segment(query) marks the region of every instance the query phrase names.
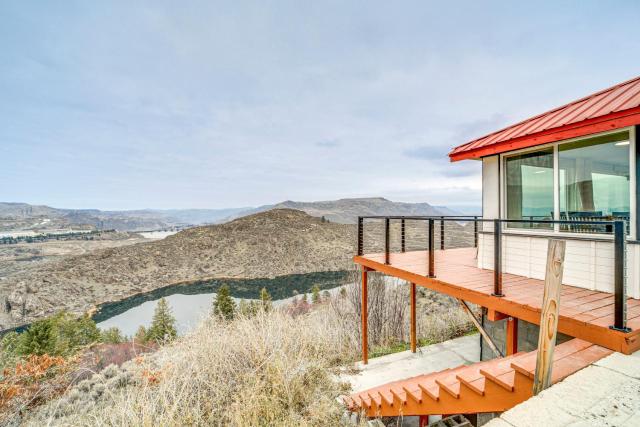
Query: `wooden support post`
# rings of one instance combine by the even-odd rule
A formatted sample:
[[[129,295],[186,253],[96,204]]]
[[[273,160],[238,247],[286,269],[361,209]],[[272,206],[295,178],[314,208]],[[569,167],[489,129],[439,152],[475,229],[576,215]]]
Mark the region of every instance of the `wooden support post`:
[[[518,318],[508,317],[506,321],[506,356],[512,355],[518,352]]]
[[[419,418],[419,427],[428,427],[429,423],[429,415],[420,415]]]
[[[551,385],[551,381],[554,349],[556,341],[561,289],[566,245],[565,241],[549,239],[542,311],[541,314],[540,329],[535,373],[533,390],[533,394],[536,395]]]
[[[368,364],[368,309],[367,305],[368,295],[368,271],[364,266],[362,269],[362,286],[361,295],[362,299],[361,304],[361,311],[362,333],[362,360],[364,364]]]
[[[411,304],[410,311],[410,344],[412,353],[416,353],[417,342],[416,335],[416,283],[410,283],[410,306]]]

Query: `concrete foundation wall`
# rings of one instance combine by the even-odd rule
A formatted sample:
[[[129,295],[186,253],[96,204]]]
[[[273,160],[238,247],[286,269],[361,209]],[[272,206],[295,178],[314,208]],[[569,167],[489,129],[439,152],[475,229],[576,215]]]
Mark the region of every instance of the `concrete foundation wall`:
[[[537,349],[539,332],[539,326],[519,319],[518,324],[518,351],[532,351]],[[506,352],[506,319],[493,322],[488,320],[484,314],[482,319],[485,329],[499,349],[505,354]],[[481,336],[481,360],[489,360],[497,357]],[[557,344],[570,340],[572,337],[562,334],[558,334],[557,340]]]

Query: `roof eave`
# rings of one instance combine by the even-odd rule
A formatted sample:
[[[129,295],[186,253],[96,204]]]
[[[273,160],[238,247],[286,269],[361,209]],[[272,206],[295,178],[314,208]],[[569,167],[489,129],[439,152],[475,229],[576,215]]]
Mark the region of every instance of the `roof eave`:
[[[550,129],[545,131],[508,140],[499,142],[486,147],[480,147],[476,149],[466,150],[454,150],[449,153],[449,157],[451,162],[469,159],[479,159],[483,157],[536,146],[559,141],[613,130],[635,125],[640,125],[640,107],[630,109],[605,115],[599,117],[568,125]]]

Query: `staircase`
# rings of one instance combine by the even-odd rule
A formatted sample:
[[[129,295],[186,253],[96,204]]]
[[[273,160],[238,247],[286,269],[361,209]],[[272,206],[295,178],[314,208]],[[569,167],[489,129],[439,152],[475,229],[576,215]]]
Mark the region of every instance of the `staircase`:
[[[362,412],[368,417],[474,413],[487,412],[501,412],[507,410],[531,397],[536,363],[537,351],[519,353],[506,357],[445,370],[394,382],[356,393],[344,399],[349,411]],[[552,384],[557,382],[612,353],[612,351],[579,339],[573,339],[555,347],[552,374]]]

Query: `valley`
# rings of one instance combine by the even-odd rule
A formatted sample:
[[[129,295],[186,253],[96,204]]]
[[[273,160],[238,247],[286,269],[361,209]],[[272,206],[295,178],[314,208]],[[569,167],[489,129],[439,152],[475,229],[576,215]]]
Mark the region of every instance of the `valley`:
[[[355,226],[330,223],[298,211],[284,209],[269,211],[244,217],[224,224],[191,228],[160,240],[103,248],[84,254],[69,256],[36,265],[24,271],[14,272],[0,281],[0,292],[4,309],[0,317],[0,328],[5,329],[27,323],[65,309],[75,313],[95,310],[98,305],[116,301],[171,285],[218,279],[266,279],[289,275],[328,271],[342,271],[351,267],[351,258],[355,249]]]

